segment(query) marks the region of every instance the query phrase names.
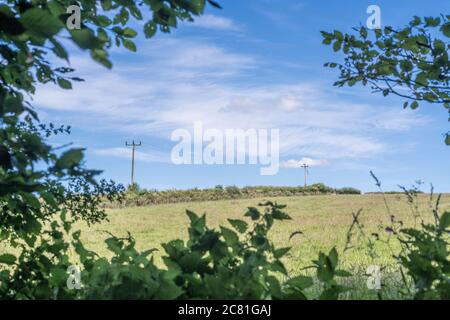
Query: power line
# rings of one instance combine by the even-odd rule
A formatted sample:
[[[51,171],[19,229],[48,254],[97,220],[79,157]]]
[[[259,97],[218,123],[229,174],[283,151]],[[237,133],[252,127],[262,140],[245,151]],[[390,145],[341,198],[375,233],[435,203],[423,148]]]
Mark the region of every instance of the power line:
[[[135,164],[134,166],[135,160],[135,151],[136,147],[138,147],[142,145],[142,143],[140,140],[139,143],[135,143],[134,139],[131,144],[127,142],[124,144],[128,147],[132,147],[132,158],[131,175],[131,185],[135,184],[134,183],[134,170]]]

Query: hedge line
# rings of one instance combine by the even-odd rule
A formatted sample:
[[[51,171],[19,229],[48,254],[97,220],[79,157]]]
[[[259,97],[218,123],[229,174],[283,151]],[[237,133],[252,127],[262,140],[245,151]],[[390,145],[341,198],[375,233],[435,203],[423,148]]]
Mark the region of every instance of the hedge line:
[[[219,185],[214,188],[202,189],[197,188],[185,190],[175,190],[177,189],[162,191],[141,189],[136,185],[129,187],[121,203],[116,202],[109,206],[116,207],[141,206],[176,203],[187,202],[210,201],[221,200],[244,199],[271,197],[315,195],[332,194],[361,194],[360,190],[353,188],[342,188],[338,189],[329,187],[320,182],[306,187],[266,186],[249,186],[240,188],[235,186],[230,186],[224,187]]]

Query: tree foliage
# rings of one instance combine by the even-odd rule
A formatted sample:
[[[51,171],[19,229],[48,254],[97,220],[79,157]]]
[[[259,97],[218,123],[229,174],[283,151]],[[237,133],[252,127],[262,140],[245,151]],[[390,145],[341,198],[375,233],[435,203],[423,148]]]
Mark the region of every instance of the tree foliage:
[[[75,218],[82,218],[90,222],[97,222],[104,218],[104,214],[98,207],[100,199],[106,195],[112,199],[120,193],[121,187],[104,181],[99,183],[94,179],[101,171],[85,169],[83,161],[84,150],[77,148],[55,148],[48,144],[47,138],[53,134],[70,133],[70,127],[42,124],[30,103],[38,83],[46,84],[52,82],[65,89],[71,89],[71,81],[82,81],[78,78],[69,76],[74,70],[68,67],[55,67],[49,60],[50,52],[67,62],[69,58],[62,39],[66,38],[82,49],[89,50],[93,59],[106,66],[111,67],[107,51],[114,45],[133,48],[132,40],[138,33],[128,26],[133,20],[138,21],[144,18],[143,8],[152,15],[144,26],[144,32],[147,37],[153,36],[158,28],[165,33],[177,25],[177,20],[189,20],[203,12],[205,1],[200,0],[184,1],[146,1],[142,2],[105,0],[101,1],[80,1],[75,3],[81,7],[81,30],[69,30],[65,22],[68,17],[65,9],[74,1],[3,1],[0,5],[0,160],[0,200],[1,208],[0,219],[3,235],[6,231],[24,237],[41,232],[42,222],[60,210],[66,210]]]
[[[358,83],[371,87],[374,92],[379,92],[386,96],[392,94],[406,99],[403,106],[405,108],[417,109],[421,102],[443,105],[450,113],[450,64],[449,60],[450,16],[442,16],[421,18],[416,16],[409,24],[401,28],[395,28],[387,26],[382,29],[370,30],[363,26],[354,29],[357,34],[345,34],[339,31],[329,32],[322,31],[323,43],[331,46],[335,52],[341,51],[345,56],[344,63],[326,63],[325,66],[339,69],[340,75],[334,86],[341,87],[345,85],[352,86]],[[450,145],[450,131],[446,136],[446,143]]]
[[[70,148],[70,144],[57,147],[51,145],[47,139],[53,135],[70,133],[70,127],[42,123],[31,103],[38,84],[54,83],[65,89],[72,89],[72,81],[83,81],[72,74],[75,70],[67,66],[69,55],[65,47],[69,41],[81,49],[89,51],[92,59],[109,68],[112,66],[107,53],[114,46],[122,46],[134,52],[136,47],[132,40],[138,33],[129,26],[148,17],[143,29],[146,37],[151,38],[157,31],[168,32],[183,20],[191,21],[203,12],[206,0],[148,0],[140,2],[134,1],[105,0],[99,1],[88,0],[80,1],[57,0],[47,1],[21,1],[8,0],[0,2],[0,240],[20,253],[18,260],[8,253],[0,257],[0,263],[19,266],[10,275],[10,269],[2,270],[0,274],[7,279],[0,284],[6,296],[13,294],[20,298],[59,296],[54,292],[47,291],[59,283],[68,265],[68,245],[62,237],[62,231],[69,228],[72,222],[81,219],[93,224],[106,218],[105,213],[99,203],[106,198],[112,200],[122,198],[123,187],[112,182],[98,181],[97,176],[102,171],[86,169],[84,162],[84,149]],[[69,16],[65,9],[72,4],[81,7],[81,29],[70,30],[65,22]],[[56,66],[54,61],[61,61],[65,66]],[[208,1],[211,5],[218,6],[215,1]]]

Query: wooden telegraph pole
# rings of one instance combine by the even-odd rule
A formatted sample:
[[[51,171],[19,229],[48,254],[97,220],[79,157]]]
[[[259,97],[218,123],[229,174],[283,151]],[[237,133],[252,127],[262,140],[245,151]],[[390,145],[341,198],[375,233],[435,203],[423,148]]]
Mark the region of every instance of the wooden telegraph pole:
[[[140,143],[135,143],[134,139],[131,143],[126,142],[126,146],[128,147],[132,147],[132,159],[131,176],[131,185],[135,184],[134,183],[134,169],[135,155],[135,151],[136,147],[138,147],[142,145],[141,141],[138,142]]]
[[[306,189],[307,185],[307,178],[309,165],[308,165],[305,163],[301,166],[304,170],[304,186]]]

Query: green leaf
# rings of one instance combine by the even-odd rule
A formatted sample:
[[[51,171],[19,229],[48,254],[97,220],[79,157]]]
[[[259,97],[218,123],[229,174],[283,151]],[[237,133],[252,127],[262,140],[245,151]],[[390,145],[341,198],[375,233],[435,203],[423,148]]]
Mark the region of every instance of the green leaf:
[[[134,29],[127,27],[123,30],[123,36],[129,38],[133,38],[137,36],[137,32]]]
[[[412,63],[408,60],[401,60],[400,62],[400,66],[403,71],[408,72],[412,70],[413,68],[413,67]]]
[[[313,280],[311,277],[303,276],[298,276],[288,280],[286,283],[289,285],[302,290],[306,289],[310,287],[314,284]]]
[[[36,209],[38,209],[42,206],[41,205],[39,201],[35,196],[34,194],[30,193],[24,193],[26,192],[22,193],[21,194],[27,206],[32,207]]]
[[[164,280],[160,282],[159,290],[156,297],[157,299],[168,300],[172,300],[178,298],[183,292],[184,291],[173,282],[173,281]]]
[[[54,286],[60,286],[65,285],[68,277],[67,271],[61,268],[55,268],[51,271],[51,275],[50,280]]]
[[[221,226],[220,228],[221,230],[222,235],[227,245],[232,246],[239,242],[239,238],[237,234],[233,231],[230,229]]]
[[[182,257],[178,262],[183,271],[189,273],[196,271],[198,265],[200,264],[201,260],[201,254],[198,252],[192,252]]]
[[[441,30],[446,37],[450,38],[450,22],[448,22],[442,26],[440,30]]]
[[[144,25],[144,32],[145,36],[147,39],[152,37],[156,34],[157,30],[157,24],[152,21],[153,22],[149,22]]]
[[[74,42],[82,49],[92,49],[98,46],[99,43],[97,38],[96,38],[94,33],[92,30],[85,28],[78,30],[75,29],[70,31],[71,37]]]
[[[253,220],[257,220],[259,219],[261,214],[260,213],[258,209],[254,207],[249,207],[247,213],[246,211],[245,216],[249,217]]]
[[[52,50],[55,54],[57,56],[60,58],[65,59],[67,62],[68,60],[68,54],[64,47],[57,41],[53,39],[50,39],[51,43],[55,46],[52,49]]]
[[[439,222],[439,226],[443,229],[447,229],[450,225],[450,212],[444,212],[444,213],[441,217]]]
[[[367,38],[368,32],[367,34],[367,29],[365,27],[361,27],[360,32],[361,37],[365,39]]]
[[[93,49],[91,52],[91,56],[93,59],[109,69],[112,68],[112,64],[110,60],[108,59],[106,50],[101,49]]]
[[[205,286],[211,296],[218,297],[224,296],[225,292],[223,289],[223,280],[215,276],[213,276],[206,274],[204,278]]]
[[[317,270],[317,278],[322,282],[327,282],[333,279],[333,273],[325,267],[319,267]]]
[[[274,250],[274,256],[277,260],[278,259],[282,257],[290,251],[291,247],[284,247],[286,248],[281,248]]]
[[[74,149],[71,149],[63,153],[60,158],[56,161],[55,166],[56,167],[60,169],[70,168],[80,163],[80,162],[83,158],[84,154],[83,153],[84,149],[78,148]]]
[[[0,263],[11,265],[15,263],[16,259],[16,257],[14,255],[10,254],[3,254],[1,255],[0,256]]]
[[[284,265],[281,261],[277,260],[274,261],[274,262],[270,264],[270,269],[275,272],[279,272],[287,276],[288,274],[288,273]]]
[[[165,279],[170,279],[170,280],[174,279],[181,274],[182,274],[182,271],[179,265],[173,261],[168,257],[163,257],[164,264],[167,266],[167,270],[163,275]]]
[[[319,297],[319,300],[337,300],[339,296],[339,292],[338,288],[334,287],[332,287],[323,291]]]
[[[8,94],[5,99],[4,102],[4,108],[3,112],[7,113],[9,112],[13,113],[18,114],[23,111],[23,109],[22,100],[18,97],[13,96],[9,94]]]
[[[71,82],[63,78],[57,78],[57,82],[60,87],[64,89],[72,89],[72,85]]]
[[[112,9],[112,1],[110,0],[101,0],[101,6],[103,10],[108,11]]]
[[[245,221],[232,219],[228,219],[228,221],[233,227],[233,228],[237,230],[238,232],[243,233],[247,230],[248,226],[248,225]]]
[[[269,286],[271,293],[272,297],[276,299],[282,299],[283,295],[283,294],[279,281],[276,277],[272,276],[268,276],[267,278],[267,282]]]
[[[117,255],[120,255],[122,251],[122,249],[117,238],[113,237],[111,237],[107,239],[106,238],[105,242],[107,245],[108,250],[109,250]]]
[[[52,15],[57,17],[61,15],[66,13],[66,9],[57,1],[55,0],[51,0],[53,1],[48,1],[47,5]]]
[[[328,256],[329,259],[332,267],[334,270],[337,266],[338,262],[338,254],[336,248],[332,248]]]
[[[415,101],[410,104],[410,108],[414,110],[418,108],[419,106],[418,102],[416,101]]]
[[[336,52],[340,50],[342,45],[342,41],[337,40],[339,41],[335,41],[333,45],[333,50]]]
[[[334,31],[334,36],[337,40],[342,41],[344,38],[343,34],[341,34],[343,33],[337,30]]]
[[[37,8],[31,8],[24,13],[20,19],[20,21],[25,28],[31,33],[48,38],[53,36],[57,34],[61,30],[63,26],[62,22],[57,18],[45,10]]]
[[[435,17],[425,17],[425,23],[427,27],[435,27],[439,25],[441,21],[439,17],[433,18]]]
[[[112,22],[107,16],[99,15],[94,19],[97,25],[101,27],[105,27],[109,26]]]
[[[273,219],[278,220],[290,220],[291,218],[291,217],[282,211],[275,209],[277,210],[273,210],[272,215]]]
[[[417,16],[414,16],[414,18],[410,23],[411,26],[416,26],[420,25],[421,22],[421,18]]]
[[[199,216],[197,214],[192,211],[188,210],[186,210],[186,213],[189,218],[191,222],[191,223],[195,223],[199,218]]]
[[[123,45],[129,50],[133,52],[136,52],[137,50],[136,46],[133,41],[132,41],[128,39],[123,39]]]

